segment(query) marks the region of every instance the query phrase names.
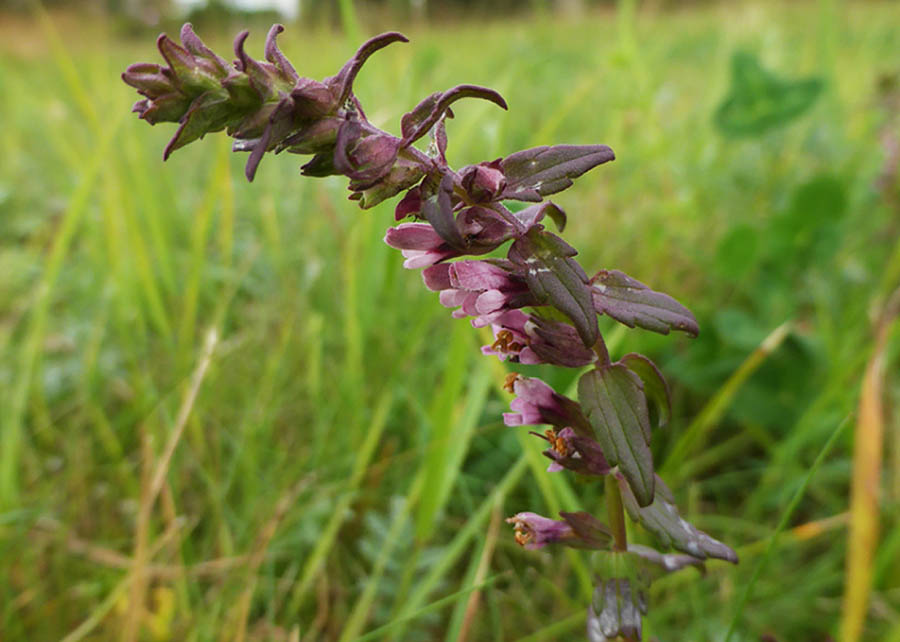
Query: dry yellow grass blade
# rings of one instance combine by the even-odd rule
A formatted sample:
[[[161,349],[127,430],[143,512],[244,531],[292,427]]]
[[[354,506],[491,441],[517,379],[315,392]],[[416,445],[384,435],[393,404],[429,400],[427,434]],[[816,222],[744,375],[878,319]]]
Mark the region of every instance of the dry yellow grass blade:
[[[873,562],[879,539],[879,499],[882,468],[885,417],[883,400],[884,376],[884,360],[892,323],[900,307],[900,290],[896,290],[877,321],[875,346],[865,370],[859,404],[854,446],[850,506],[850,521],[848,535],[844,593],[840,633],[840,639],[845,642],[856,642],[861,638],[865,624],[871,590]]]
[[[207,334],[203,353],[193,374],[165,447],[150,474],[149,459],[145,463],[147,467],[142,483],[141,499],[138,511],[135,538],[128,616],[125,621],[122,631],[122,641],[133,642],[138,639],[141,618],[147,585],[146,568],[149,561],[149,529],[153,506],[163,487],[172,458],[183,433],[212,358],[213,352],[218,342],[218,332],[212,328]]]

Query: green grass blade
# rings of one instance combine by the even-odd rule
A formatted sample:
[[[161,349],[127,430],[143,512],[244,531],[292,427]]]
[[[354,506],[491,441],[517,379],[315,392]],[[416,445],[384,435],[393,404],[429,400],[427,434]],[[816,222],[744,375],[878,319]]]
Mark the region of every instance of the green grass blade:
[[[745,606],[751,596],[755,583],[766,568],[777,543],[778,536],[785,528],[804,495],[813,477],[852,418],[849,416],[840,422],[822,448],[813,463],[800,486],[785,509],[770,539],[765,552],[756,565],[750,578],[738,600],[736,608],[724,640],[724,642],[729,642],[739,623]]]

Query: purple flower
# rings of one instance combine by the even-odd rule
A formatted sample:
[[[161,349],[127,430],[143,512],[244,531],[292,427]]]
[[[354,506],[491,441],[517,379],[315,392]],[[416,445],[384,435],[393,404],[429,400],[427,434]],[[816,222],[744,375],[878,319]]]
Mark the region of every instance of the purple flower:
[[[613,539],[608,528],[587,512],[559,513],[563,520],[555,520],[541,516],[531,512],[521,512],[505,520],[514,526],[516,542],[527,550],[537,550],[550,543],[559,543],[574,548],[599,550],[607,548]]]
[[[482,352],[487,355],[495,355],[502,361],[508,359],[525,364],[534,364],[547,363],[568,367],[580,367],[597,361],[597,355],[583,344],[575,329],[567,323],[545,319],[516,310],[510,310],[495,318],[491,324],[495,339],[494,343],[482,347]]]
[[[502,158],[497,160],[466,167],[460,171],[461,184],[473,202],[483,203],[496,200],[506,187],[506,178],[500,166]]]
[[[461,209],[456,218],[456,223],[465,242],[466,248],[469,254],[478,255],[492,251],[515,236],[516,231],[512,224],[507,221],[494,210],[479,206],[472,206]]]
[[[515,540],[519,545],[528,550],[537,550],[549,543],[570,539],[574,537],[574,532],[567,522],[548,518],[529,512],[521,512],[507,519],[507,523],[513,524],[515,531]]]
[[[385,243],[392,247],[399,249],[406,260],[403,264],[405,268],[414,269],[431,266],[441,261],[461,255],[458,251],[452,248],[426,223],[404,223],[388,229],[384,238]]]
[[[519,375],[510,375],[505,385],[507,390],[511,389],[517,397],[510,402],[511,413],[504,413],[504,421],[507,426],[534,425],[547,424],[560,429],[571,427],[577,435],[592,438],[594,437],[593,429],[583,413],[579,404],[572,400],[555,392],[551,387],[538,378],[526,377]]]
[[[556,472],[567,469],[580,474],[602,476],[608,474],[611,468],[605,458],[599,444],[592,439],[577,435],[571,427],[566,427],[558,431],[547,429],[543,435],[532,433],[549,442],[552,447],[542,453],[552,461],[547,470],[549,472]]]
[[[491,251],[512,237],[515,229],[495,212],[481,207],[473,206],[461,210],[455,218],[449,213],[448,227],[458,232],[459,243],[452,244],[439,234],[430,223],[403,223],[387,231],[384,241],[389,245],[402,250],[407,260],[403,265],[411,269],[430,266],[441,261],[466,254],[481,255]],[[400,159],[388,170],[388,174],[371,184],[351,184],[351,188],[359,190],[379,190],[391,195],[397,193],[396,186],[407,186],[409,179],[418,180],[422,171]],[[412,188],[398,205],[395,215],[398,220],[412,214],[418,214],[423,204],[419,188]],[[474,275],[462,277],[474,288],[486,289],[473,281]],[[369,199],[373,204],[389,196],[379,193],[377,199]],[[366,200],[367,191],[361,191],[362,200]],[[468,273],[478,268],[461,268]],[[500,268],[493,268],[489,271],[499,274]],[[523,281],[519,289],[526,288]]]
[[[455,318],[474,316],[473,327],[484,327],[507,311],[536,303],[523,279],[507,267],[508,262],[498,261],[483,261],[469,260],[437,265],[428,268],[422,273],[426,286],[431,290],[440,292],[440,303],[446,307],[459,307],[452,313]]]

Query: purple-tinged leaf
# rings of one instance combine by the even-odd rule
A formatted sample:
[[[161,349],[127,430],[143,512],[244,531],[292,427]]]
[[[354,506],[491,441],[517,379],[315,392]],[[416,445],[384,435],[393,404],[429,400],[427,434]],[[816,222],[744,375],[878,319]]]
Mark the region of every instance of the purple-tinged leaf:
[[[448,109],[442,117],[438,121],[436,125],[430,130],[431,140],[431,145],[429,148],[429,152],[442,167],[448,167],[448,163],[446,157],[446,151],[448,144],[448,140],[445,123],[448,117],[453,117],[452,111]]]
[[[268,149],[273,138],[277,138],[285,133],[284,129],[290,126],[290,122],[281,122],[283,115],[289,117],[288,113],[290,110],[291,103],[289,98],[284,98],[277,105],[275,109],[270,116],[264,132],[254,147],[246,164],[245,169],[245,175],[248,181],[252,182],[260,162],[263,156]]]
[[[285,149],[289,152],[299,154],[313,154],[328,151],[334,148],[338,131],[344,120],[337,118],[319,118],[295,132],[281,142],[274,151],[279,152]],[[291,112],[296,115],[296,111]]]
[[[451,196],[453,187],[453,178],[451,174],[445,174],[436,191],[425,198],[422,204],[422,214],[434,228],[437,233],[453,248],[463,252],[466,248],[466,243],[456,223],[453,212]]]
[[[324,177],[339,174],[334,165],[334,153],[323,152],[314,155],[312,159],[301,167],[301,174],[305,176],[318,177]]]
[[[419,164],[399,157],[388,173],[373,185],[353,194],[360,194],[359,203],[362,209],[370,208],[414,185],[424,176],[424,171]]]
[[[614,538],[608,527],[591,514],[583,511],[576,512],[559,512],[560,516],[571,528],[576,537],[583,543],[585,548],[598,550],[608,548]]]
[[[229,71],[229,66],[227,62],[216,54],[203,43],[193,30],[191,23],[185,23],[182,28],[180,34],[181,39],[184,46],[195,58],[200,58],[204,59],[214,66],[220,72],[222,76],[227,75]]]
[[[290,94],[294,101],[294,107],[293,112],[297,117],[305,119],[318,119],[334,111],[336,105],[333,97],[328,87],[324,84],[309,78],[299,78],[291,89]]]
[[[531,229],[546,216],[549,216],[554,222],[559,232],[564,230],[567,220],[566,214],[562,208],[551,202],[549,201],[529,206],[513,214],[522,224],[526,230]]]
[[[703,560],[697,558],[691,555],[681,554],[665,554],[646,546],[635,544],[628,544],[628,552],[633,554],[639,557],[643,560],[652,564],[666,572],[674,572],[689,567],[696,567],[701,573],[705,573],[705,566]]]
[[[433,94],[423,100],[412,111],[405,115],[401,121],[401,127],[403,134],[403,147],[408,146],[426,134],[441,118],[450,105],[460,99],[468,97],[480,98],[490,101],[504,109],[508,108],[506,102],[499,93],[488,88],[474,85],[460,85],[440,94]]]
[[[152,100],[146,99],[137,101],[131,110],[138,113],[140,118],[151,124],[155,124],[159,122],[180,122],[189,108],[192,101],[185,98],[183,94],[177,91],[157,97]]]
[[[580,265],[572,257],[577,253],[559,237],[544,231],[539,225],[530,229],[527,234],[517,239],[510,248],[508,258],[524,270],[526,282],[539,303],[553,305],[571,319],[585,346],[592,347],[599,337],[597,321],[590,294],[587,277]]]
[[[421,190],[420,187],[413,187],[407,193],[398,203],[395,209],[395,220],[399,221],[411,215],[417,215],[421,212],[422,206]]]
[[[644,386],[644,392],[648,400],[652,402],[651,411],[651,423],[655,423],[661,428],[667,425],[672,416],[671,397],[669,387],[659,368],[646,356],[635,353],[629,353],[621,358],[618,363],[624,365],[640,377]],[[657,420],[653,421],[654,412]]]
[[[220,81],[223,88],[227,91],[233,106],[242,112],[250,110],[261,105],[264,95],[251,82],[248,75],[233,68],[226,77]]]
[[[601,270],[591,280],[591,290],[594,307],[598,313],[605,314],[629,327],[637,326],[666,335],[671,329],[680,330],[692,336],[697,336],[699,330],[696,320],[690,311],[669,295],[652,290],[642,283],[618,270]]]
[[[168,64],[174,73],[176,83],[180,84],[182,78],[190,75],[193,70],[194,64],[193,56],[185,49],[176,43],[165,34],[161,34],[157,40],[157,46],[161,54]]]
[[[610,465],[617,465],[627,480],[640,506],[647,506],[653,502],[655,480],[652,456],[649,446],[650,436],[650,426],[646,400],[640,378],[623,365],[613,364],[584,373],[578,383],[578,400],[597,435],[597,439]]]
[[[325,81],[332,89],[333,94],[336,98],[339,105],[343,105],[351,95],[352,85],[356,76],[369,57],[377,51],[395,42],[409,42],[407,37],[397,32],[387,32],[374,37],[362,44],[354,55],[342,68],[337,75]]]
[[[299,76],[292,65],[283,54],[280,50],[277,44],[277,36],[285,30],[282,24],[274,24],[268,33],[265,44],[264,55],[267,61],[273,64],[280,74],[283,80],[293,83],[299,79]]]
[[[435,92],[422,100],[409,112],[403,115],[401,119],[401,134],[405,140],[415,132],[429,117],[443,94],[443,92]]]
[[[276,95],[276,91],[271,82],[269,75],[261,64],[246,53],[244,46],[250,32],[245,30],[238,34],[234,42],[234,49],[236,57],[234,64],[237,70],[244,73],[248,76],[250,84],[256,93],[264,100],[272,99]]]
[[[635,585],[633,580],[622,578],[603,579],[595,589],[588,616],[587,627],[587,637],[590,642],[611,642],[622,637],[631,640],[642,640],[642,614],[647,613],[647,601],[643,590]]]
[[[179,128],[164,150],[164,160],[168,159],[172,152],[202,137],[207,133],[220,130],[225,127],[229,117],[227,99],[218,94],[208,92],[200,96],[192,102],[190,107],[183,117]]]
[[[654,500],[649,506],[640,506],[624,477],[616,475],[622,495],[623,503],[632,520],[638,522],[656,537],[663,549],[673,548],[701,560],[713,557],[737,564],[738,556],[731,548],[694,527],[681,517],[675,505],[672,493],[662,480],[656,475],[656,490]]]
[[[360,191],[371,187],[380,179],[388,174],[396,159],[400,141],[395,137],[385,134],[363,135],[361,123],[354,118],[345,121],[338,130],[334,152],[334,166],[340,172],[353,180],[351,187],[355,190]]]
[[[577,178],[594,167],[615,158],[613,151],[605,145],[558,145],[537,147],[514,153],[503,159],[502,168],[507,180],[507,187],[504,193],[504,198],[528,201],[540,201],[541,197],[561,191],[572,185],[572,179]]]
[[[152,99],[177,90],[169,74],[164,74],[162,66],[152,63],[137,63],[129,66],[122,75],[123,81],[138,90],[140,94]]]

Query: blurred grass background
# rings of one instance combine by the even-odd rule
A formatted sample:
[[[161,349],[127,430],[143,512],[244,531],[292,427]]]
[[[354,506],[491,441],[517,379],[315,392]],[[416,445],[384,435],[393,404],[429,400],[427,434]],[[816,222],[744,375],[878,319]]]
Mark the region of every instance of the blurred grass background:
[[[107,15],[58,8],[0,14],[0,470],[0,640],[579,640],[590,591],[590,558],[577,552],[519,550],[502,518],[515,512],[587,509],[602,515],[600,485],[545,474],[538,441],[501,424],[510,397],[500,389],[505,366],[479,355],[481,336],[454,319],[380,238],[392,221],[392,203],[363,212],[347,199],[342,180],[299,179],[297,157],[266,157],[252,186],[224,137],[209,137],[160,162],[172,128],[146,126],[128,112],[135,97],[118,76],[130,61],[157,61],[152,32],[135,35]],[[289,26],[280,43],[302,76],[332,75],[364,37],[386,28],[403,30],[413,42],[377,53],[359,77],[356,90],[374,123],[396,133],[400,116],[426,94],[464,82],[493,86],[509,100],[509,114],[475,100],[461,105],[447,128],[454,167],[544,143],[607,143],[618,155],[556,200],[570,213],[567,234],[588,271],[617,267],[693,308],[702,328],[698,340],[614,328],[601,319],[613,355],[642,351],[661,365],[675,393],[675,421],[653,437],[655,459],[689,520],[739,550],[740,566],[711,562],[705,576],[686,570],[654,584],[644,635],[661,640],[733,640],[900,640],[900,424],[894,291],[900,284],[900,186],[898,182],[900,15],[894,2],[734,2],[680,6],[625,1],[572,16],[541,6],[514,14],[450,14],[433,21],[371,10],[346,14],[344,31],[321,23]],[[729,91],[731,56],[746,50],[783,78],[820,77],[825,89],[810,110],[781,128],[732,139],[717,131],[712,116]],[[236,25],[196,25],[201,36],[227,57]],[[567,390],[574,373],[517,367]],[[250,48],[260,57],[267,24],[253,23]]]

